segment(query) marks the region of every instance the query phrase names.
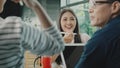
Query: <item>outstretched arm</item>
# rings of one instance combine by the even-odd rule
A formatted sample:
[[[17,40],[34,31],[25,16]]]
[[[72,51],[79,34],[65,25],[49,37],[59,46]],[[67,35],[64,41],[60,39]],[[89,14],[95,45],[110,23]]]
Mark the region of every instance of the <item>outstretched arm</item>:
[[[44,31],[36,29],[36,28],[31,27],[28,25],[24,23],[22,23],[23,27],[22,30],[23,28],[22,33],[22,43],[25,49],[28,49],[32,52],[39,55],[52,55],[58,53],[60,53],[64,48],[64,44],[62,38],[62,37],[59,31],[52,23],[52,22],[43,8],[40,3],[36,0],[23,0],[25,4],[35,12],[38,17],[38,19],[42,22],[40,22],[44,29],[45,29]]]

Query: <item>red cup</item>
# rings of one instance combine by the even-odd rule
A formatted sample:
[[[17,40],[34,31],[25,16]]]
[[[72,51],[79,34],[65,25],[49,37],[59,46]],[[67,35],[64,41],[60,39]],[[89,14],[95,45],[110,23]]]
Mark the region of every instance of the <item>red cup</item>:
[[[51,68],[51,58],[48,56],[42,56],[41,59],[42,68]]]

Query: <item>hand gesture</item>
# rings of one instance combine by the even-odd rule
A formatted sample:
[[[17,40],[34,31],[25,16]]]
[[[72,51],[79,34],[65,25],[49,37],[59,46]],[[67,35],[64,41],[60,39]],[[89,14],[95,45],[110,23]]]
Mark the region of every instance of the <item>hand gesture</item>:
[[[62,38],[64,38],[64,42],[67,43],[71,43],[74,39],[74,34],[72,33],[65,33],[64,37]]]

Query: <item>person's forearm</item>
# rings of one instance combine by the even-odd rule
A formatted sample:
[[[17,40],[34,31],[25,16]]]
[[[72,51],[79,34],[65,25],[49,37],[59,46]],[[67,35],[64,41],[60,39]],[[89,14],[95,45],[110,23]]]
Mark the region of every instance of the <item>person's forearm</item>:
[[[56,54],[52,56],[51,59],[52,59],[51,62],[56,62],[54,61],[58,58],[59,54]]]
[[[47,28],[51,26],[52,25],[52,21],[51,20],[44,9],[41,5],[41,4],[38,3],[36,4],[35,5],[32,9],[36,14],[37,15],[39,20],[40,20],[41,24],[44,28]]]

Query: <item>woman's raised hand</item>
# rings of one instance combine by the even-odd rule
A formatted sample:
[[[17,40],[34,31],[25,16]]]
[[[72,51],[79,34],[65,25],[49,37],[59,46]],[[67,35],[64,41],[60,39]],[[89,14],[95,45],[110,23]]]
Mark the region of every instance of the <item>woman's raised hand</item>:
[[[64,37],[63,38],[65,43],[72,43],[72,42],[74,39],[74,35],[71,31],[71,33],[65,33]]]

